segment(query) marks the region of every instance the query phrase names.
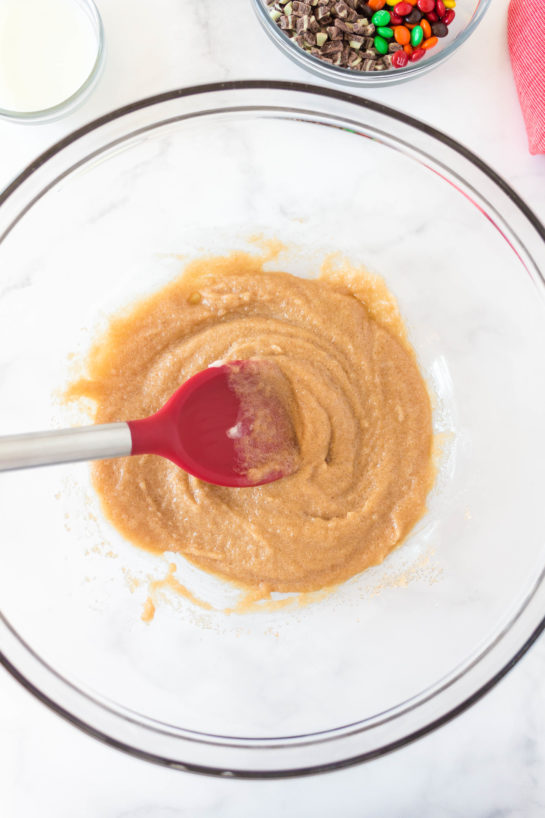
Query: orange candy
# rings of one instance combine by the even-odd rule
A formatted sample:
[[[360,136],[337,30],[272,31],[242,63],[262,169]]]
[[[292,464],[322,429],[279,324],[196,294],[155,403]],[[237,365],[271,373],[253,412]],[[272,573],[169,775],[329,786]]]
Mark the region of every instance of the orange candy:
[[[420,47],[427,50],[432,48],[436,46],[438,42],[438,38],[434,36],[432,37],[427,39],[422,43]]]
[[[409,44],[407,44],[403,46],[403,50],[410,56],[412,53],[413,49],[411,45]]]
[[[405,45],[410,43],[410,31],[404,26],[400,25],[395,27],[394,28],[394,33],[395,39],[398,44]]]
[[[386,0],[369,0],[368,5],[375,11],[381,10],[385,5],[386,4]]]
[[[407,2],[412,6],[415,6],[417,4],[417,0],[404,0]]]
[[[427,19],[422,19],[420,23],[421,26],[423,30],[425,40],[426,39],[431,38],[432,34],[432,32],[430,24]]]

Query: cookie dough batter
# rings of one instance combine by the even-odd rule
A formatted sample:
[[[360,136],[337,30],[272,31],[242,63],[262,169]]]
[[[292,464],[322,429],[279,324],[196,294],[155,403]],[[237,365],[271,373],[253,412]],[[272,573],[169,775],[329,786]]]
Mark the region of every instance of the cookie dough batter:
[[[214,362],[254,358],[275,361],[293,392],[292,419],[300,453],[297,472],[269,485],[245,489],[224,488],[200,482],[160,457],[144,456],[97,462],[93,467],[93,479],[107,517],[130,541],[154,551],[178,551],[201,568],[248,586],[260,586],[267,591],[311,591],[336,583],[381,562],[406,536],[425,510],[426,496],[432,484],[432,429],[429,397],[393,299],[382,282],[357,269],[326,266],[318,280],[305,280],[280,272],[262,272],[262,259],[239,253],[228,257],[195,261],[178,280],[114,320],[90,356],[89,377],[72,387],[72,396],[83,396],[96,401],[95,423],[141,418],[155,412],[183,381]]]

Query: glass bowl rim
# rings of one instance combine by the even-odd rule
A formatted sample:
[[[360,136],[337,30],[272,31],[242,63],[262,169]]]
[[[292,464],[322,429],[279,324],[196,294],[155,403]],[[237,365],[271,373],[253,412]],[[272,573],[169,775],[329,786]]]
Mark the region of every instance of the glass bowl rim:
[[[96,83],[103,67],[105,55],[105,37],[102,19],[94,0],[75,0],[76,3],[84,5],[89,13],[91,22],[97,39],[96,57],[91,70],[83,82],[69,96],[52,106],[43,109],[16,111],[0,106],[0,118],[21,124],[39,123],[56,119],[67,113],[83,100]]]
[[[358,72],[348,68],[328,64],[297,46],[273,21],[268,13],[265,0],[252,0],[253,7],[260,23],[271,40],[285,55],[306,69],[330,81],[361,88],[400,83],[417,77],[433,69],[454,54],[457,49],[465,43],[480,23],[491,4],[492,0],[478,0],[478,5],[470,21],[455,39],[438,52],[427,55],[426,59],[411,63],[404,67],[378,72]]]
[[[57,154],[81,138],[107,124],[139,110],[180,98],[225,91],[269,90],[307,93],[352,104],[406,124],[431,137],[459,154],[486,175],[513,203],[535,230],[541,240],[545,243],[545,227],[533,211],[503,178],[470,150],[441,131],[409,115],[368,99],[342,91],[299,82],[271,80],[234,80],[183,87],[147,97],[117,108],[93,120],[59,140],[41,154],[0,191],[0,207],[4,204],[26,180]],[[347,758],[308,767],[267,770],[234,770],[172,759],[133,746],[102,731],[68,710],[41,690],[16,667],[4,653],[0,651],[0,664],[30,693],[54,712],[95,739],[137,758],[169,767],[200,774],[247,779],[272,779],[308,775],[337,770],[379,757],[411,743],[450,721],[478,701],[512,669],[545,630],[545,614],[520,647],[494,674],[463,700],[438,717],[403,736],[372,750]],[[41,664],[49,674],[60,675],[37,655],[13,629],[0,611],[0,624],[17,639],[23,650]],[[31,201],[8,228],[7,233],[29,208]],[[78,693],[88,698],[86,691],[78,688]],[[69,681],[61,677],[64,684],[72,685]],[[545,276],[538,271],[545,286]]]

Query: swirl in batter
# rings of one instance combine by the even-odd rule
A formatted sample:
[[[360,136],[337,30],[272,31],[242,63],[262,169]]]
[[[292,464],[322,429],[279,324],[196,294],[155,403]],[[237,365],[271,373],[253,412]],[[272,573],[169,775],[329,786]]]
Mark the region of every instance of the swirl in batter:
[[[201,260],[190,265],[182,277],[114,320],[89,357],[89,377],[75,385],[70,393],[96,401],[95,423],[141,418],[155,412],[183,381],[214,362],[255,358],[275,361],[292,390],[291,418],[298,442],[300,462],[296,473],[269,485],[242,489],[223,488],[194,479],[168,461],[153,455],[97,462],[93,467],[93,480],[107,518],[133,543],[154,550],[179,552],[201,568],[247,586],[259,586],[269,591],[310,591],[334,584],[381,562],[404,538],[422,515],[433,478],[431,408],[428,394],[394,300],[381,281],[353,268],[323,270],[320,279],[306,280],[280,272],[262,272],[262,259],[239,253],[223,258]]]

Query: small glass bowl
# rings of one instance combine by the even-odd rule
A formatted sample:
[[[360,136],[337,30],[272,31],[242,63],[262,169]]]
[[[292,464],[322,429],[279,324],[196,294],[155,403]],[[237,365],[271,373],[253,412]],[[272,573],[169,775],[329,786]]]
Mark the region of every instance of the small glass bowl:
[[[266,33],[282,52],[299,65],[323,80],[357,87],[384,86],[399,83],[423,75],[449,58],[471,35],[483,18],[492,0],[465,0],[456,6],[456,16],[449,29],[449,35],[438,42],[437,46],[422,59],[415,63],[409,63],[406,67],[374,72],[361,72],[356,70],[331,65],[308,53],[291,40],[284,31],[279,28],[269,15],[266,0],[251,0],[258,18]]]
[[[95,86],[102,71],[105,53],[103,24],[101,17],[93,0],[72,0],[76,5],[80,7],[87,17],[91,25],[96,41],[96,55],[92,68],[83,83],[68,97],[53,106],[38,110],[19,111],[3,108],[0,104],[0,118],[8,119],[20,123],[34,123],[54,120],[68,113],[81,104]]]

